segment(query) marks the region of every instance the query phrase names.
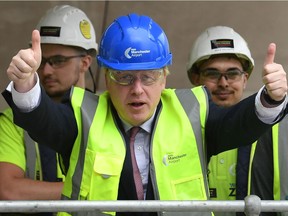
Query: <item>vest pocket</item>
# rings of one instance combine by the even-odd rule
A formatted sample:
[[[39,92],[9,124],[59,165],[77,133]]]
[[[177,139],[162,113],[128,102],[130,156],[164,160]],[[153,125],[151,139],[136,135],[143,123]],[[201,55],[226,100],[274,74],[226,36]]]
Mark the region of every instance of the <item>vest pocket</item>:
[[[120,177],[122,171],[123,163],[123,158],[120,158],[119,156],[103,154],[97,152],[95,155],[95,159],[94,161],[92,179],[90,192],[94,191],[93,192],[94,194],[92,195],[93,199],[96,198],[96,200],[117,200],[118,189],[119,185]]]
[[[94,168],[93,166],[94,171],[100,175],[104,178],[108,178],[112,176],[120,176],[122,170],[123,160],[122,158],[115,156],[98,153],[95,155]]]
[[[174,194],[175,200],[191,200],[191,197],[193,197],[193,200],[205,200],[207,199],[205,194],[205,188],[203,184],[203,177],[200,175],[196,175],[194,176],[171,181],[172,185],[172,189]]]

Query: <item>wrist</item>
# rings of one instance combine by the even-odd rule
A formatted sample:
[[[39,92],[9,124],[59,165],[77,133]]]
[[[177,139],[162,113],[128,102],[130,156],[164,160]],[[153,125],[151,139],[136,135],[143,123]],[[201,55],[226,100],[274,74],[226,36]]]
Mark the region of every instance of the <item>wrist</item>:
[[[264,105],[273,106],[271,107],[276,106],[277,106],[281,104],[285,99],[285,97],[279,101],[277,101],[273,99],[269,96],[268,91],[266,88],[266,86],[261,93],[261,101],[263,104]]]

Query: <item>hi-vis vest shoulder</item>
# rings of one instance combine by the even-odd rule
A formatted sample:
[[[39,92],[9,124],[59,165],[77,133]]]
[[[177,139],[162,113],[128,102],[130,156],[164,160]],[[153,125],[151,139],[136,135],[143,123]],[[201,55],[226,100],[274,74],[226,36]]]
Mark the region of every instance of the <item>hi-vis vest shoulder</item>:
[[[24,143],[25,147],[25,153],[26,165],[25,176],[30,179],[43,181],[43,172],[41,168],[41,156],[39,151],[38,144],[30,137],[28,133],[21,128],[16,125],[15,126],[15,130],[18,130],[21,135],[23,138]],[[0,113],[1,115],[5,115],[11,122],[12,125],[13,123],[13,114],[11,109],[10,108],[3,111],[5,112]],[[59,161],[57,156],[57,175],[58,179],[62,179],[63,182],[65,178],[65,177],[62,172]]]
[[[206,174],[206,158],[204,146],[204,132],[207,114],[208,112],[206,91],[201,87],[197,87],[192,89],[178,90],[167,89],[162,92],[160,110],[156,117],[155,127],[151,134],[151,157],[150,172],[153,184],[155,198],[161,200],[208,200],[208,188]],[[118,188],[122,169],[126,152],[126,146],[124,137],[114,120],[108,92],[98,96],[90,93],[79,88],[72,88],[71,100],[78,127],[79,132],[74,145],[70,159],[70,165],[64,186],[62,199],[83,200],[117,200]],[[104,212],[100,214],[93,212],[88,213],[84,212],[80,212],[74,215],[115,215],[115,212]],[[194,215],[194,212],[184,212],[180,215]],[[174,215],[174,213],[165,212],[165,215]],[[211,215],[211,213],[200,213],[196,214]],[[164,215],[160,211],[158,215]]]

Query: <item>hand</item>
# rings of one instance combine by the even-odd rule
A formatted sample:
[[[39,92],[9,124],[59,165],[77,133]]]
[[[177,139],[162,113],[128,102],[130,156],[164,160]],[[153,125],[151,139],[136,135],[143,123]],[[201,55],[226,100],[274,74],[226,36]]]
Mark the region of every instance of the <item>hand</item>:
[[[272,43],[270,44],[269,44],[264,64],[263,72],[262,77],[263,83],[264,83],[267,90],[267,92],[271,99],[275,101],[281,101],[285,96],[288,88],[287,86],[286,73],[283,68],[281,64],[274,63],[274,60],[276,52],[276,44]]]
[[[21,50],[13,57],[11,62],[7,70],[7,74],[10,81],[13,81],[15,90],[21,93],[26,92],[33,88],[36,83],[35,77],[35,73],[38,68],[39,68],[41,61],[42,57],[41,56],[41,52],[40,35],[38,30],[34,30],[32,33],[32,47],[27,49],[23,49]]]

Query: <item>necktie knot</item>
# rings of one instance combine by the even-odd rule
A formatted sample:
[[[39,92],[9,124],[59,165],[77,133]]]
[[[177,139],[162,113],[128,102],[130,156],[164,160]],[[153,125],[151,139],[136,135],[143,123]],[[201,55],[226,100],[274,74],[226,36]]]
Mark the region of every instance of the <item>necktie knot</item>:
[[[137,132],[138,133],[140,129],[140,127],[132,127],[130,131],[130,140],[133,139],[134,140],[136,136]]]

